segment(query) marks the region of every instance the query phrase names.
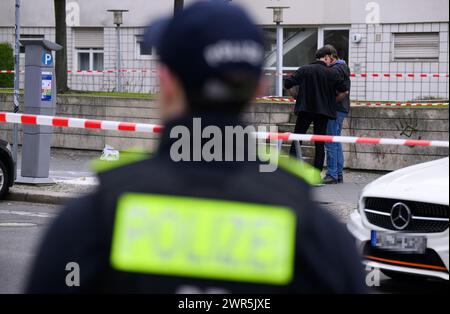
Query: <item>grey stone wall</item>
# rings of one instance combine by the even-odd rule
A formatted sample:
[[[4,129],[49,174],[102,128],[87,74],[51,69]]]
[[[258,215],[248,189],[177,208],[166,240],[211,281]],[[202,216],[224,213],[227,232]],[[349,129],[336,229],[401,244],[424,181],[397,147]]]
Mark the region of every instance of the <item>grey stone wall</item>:
[[[159,113],[155,102],[146,100],[105,97],[67,96],[58,96],[57,115],[67,117],[128,122],[134,122],[156,124],[160,124]],[[154,134],[108,131],[55,127],[52,142],[52,147],[63,148],[91,150],[102,150],[106,144],[110,145],[117,149],[122,150],[137,147],[153,150],[156,146],[158,142],[158,135]],[[0,94],[0,111],[11,111],[12,103],[12,96],[8,95]],[[0,124],[0,137],[11,141],[11,125]]]
[[[391,138],[437,140],[449,140],[449,122],[448,109],[416,108],[383,108],[364,107],[353,109],[344,125],[344,135]],[[344,149],[346,157],[346,166],[350,168],[378,170],[394,170],[415,164],[445,157],[449,154],[449,148],[429,147],[414,147],[383,145],[356,145],[346,144]]]
[[[432,108],[391,108],[369,107],[353,107],[344,124],[342,136],[351,136],[400,139],[449,140],[449,112],[447,108],[436,109]],[[349,144],[344,144],[345,166],[352,169],[375,170],[395,170],[423,162],[448,157],[450,149],[435,147],[412,147],[387,145]],[[296,118],[292,113],[287,123],[278,123],[280,132],[293,132]],[[314,146],[310,143],[303,143],[302,148],[303,157],[311,158],[314,154]],[[291,105],[279,105],[288,110],[292,110]],[[312,128],[307,132],[312,134]]]

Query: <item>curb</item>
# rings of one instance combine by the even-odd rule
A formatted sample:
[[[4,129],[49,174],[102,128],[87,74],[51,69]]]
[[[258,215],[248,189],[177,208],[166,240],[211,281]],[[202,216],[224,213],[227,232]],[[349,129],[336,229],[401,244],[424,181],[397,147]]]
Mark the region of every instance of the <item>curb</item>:
[[[23,202],[38,203],[56,205],[61,205],[66,203],[75,199],[80,195],[76,194],[68,193],[45,191],[39,191],[28,189],[22,189],[12,188],[5,200]]]

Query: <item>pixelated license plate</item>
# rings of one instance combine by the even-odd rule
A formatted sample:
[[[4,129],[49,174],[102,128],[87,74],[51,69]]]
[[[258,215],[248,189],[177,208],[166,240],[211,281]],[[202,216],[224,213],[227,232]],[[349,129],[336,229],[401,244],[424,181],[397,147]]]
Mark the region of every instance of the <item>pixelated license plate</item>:
[[[427,246],[427,241],[426,237],[422,236],[408,235],[409,234],[371,231],[371,246],[376,248],[404,253],[416,253],[421,254],[425,253]]]

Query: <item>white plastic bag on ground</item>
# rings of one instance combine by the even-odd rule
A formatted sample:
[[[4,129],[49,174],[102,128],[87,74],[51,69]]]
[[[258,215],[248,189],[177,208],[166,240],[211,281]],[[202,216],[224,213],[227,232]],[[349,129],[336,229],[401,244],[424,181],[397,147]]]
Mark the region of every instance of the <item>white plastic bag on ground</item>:
[[[110,161],[116,161],[120,159],[120,152],[116,150],[112,147],[109,145],[105,145],[105,147],[100,158],[101,160]]]

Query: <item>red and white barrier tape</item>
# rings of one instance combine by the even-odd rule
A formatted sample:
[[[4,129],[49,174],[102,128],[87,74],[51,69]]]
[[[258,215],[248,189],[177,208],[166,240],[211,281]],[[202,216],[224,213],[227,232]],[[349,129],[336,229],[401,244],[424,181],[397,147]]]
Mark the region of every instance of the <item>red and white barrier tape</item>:
[[[158,73],[158,70],[148,69],[123,69],[119,70],[113,70],[93,71],[89,70],[81,71],[73,71],[69,70],[67,74],[113,74],[118,72],[123,73],[150,73],[154,74]]]
[[[159,71],[152,69],[122,69],[118,71],[116,70],[103,70],[99,71],[93,70],[74,71],[70,70],[66,72],[69,74],[111,74],[119,72],[122,73],[151,73],[155,74]],[[0,74],[13,74],[16,72],[13,70],[0,70]],[[22,71],[21,69],[20,73],[24,73],[23,69]]]
[[[352,106],[359,107],[365,106],[374,107],[427,107],[448,106],[448,103],[417,103],[407,102],[403,103],[399,102],[389,102],[385,103],[379,102],[357,102],[352,103]],[[283,97],[268,96],[263,97],[259,97],[255,99],[258,101],[268,101],[278,103],[289,103],[293,104],[297,101],[293,98]]]
[[[157,133],[162,131],[163,127],[159,125],[111,121],[93,120],[52,116],[35,115],[0,112],[0,122],[47,126],[60,127],[65,127],[89,129],[95,129],[132,132]],[[303,134],[256,132],[255,136],[260,139],[272,140],[295,141],[322,142],[336,142],[343,143],[366,144],[392,145],[403,146],[422,146],[445,147],[449,147],[449,141],[443,141],[415,140],[359,137],[334,136],[314,135]]]
[[[318,135],[299,134],[291,133],[277,133],[257,132],[255,137],[259,138],[271,140],[273,139],[278,140],[292,141],[323,142],[351,143],[356,144],[372,144],[385,145],[408,146],[422,146],[445,147],[449,147],[449,142],[447,141],[414,140],[399,139],[381,138],[359,137],[338,136]]]
[[[261,101],[279,102],[284,103],[294,103],[297,101],[293,98],[270,96],[265,96],[263,97],[258,97],[254,100]]]
[[[443,77],[444,78],[448,78],[450,74],[434,73],[357,73],[359,74],[353,73],[352,72],[351,77],[360,77],[365,78],[370,77],[377,78],[381,77],[388,78],[439,78]]]
[[[448,78],[450,74],[446,73],[352,73],[349,75],[353,78],[371,78],[369,77],[376,78]],[[285,72],[281,74],[269,72],[265,72],[265,76],[290,76],[294,74],[294,72]]]
[[[369,106],[370,107],[438,107],[447,106],[450,104],[446,103],[376,103],[366,102],[368,103],[361,102],[357,102],[352,104],[352,106],[357,107]]]
[[[96,129],[118,131],[138,132],[149,133],[160,133],[163,128],[159,125],[123,122],[94,120],[86,119],[51,116],[39,115],[21,114],[0,112],[0,122],[47,126],[58,127],[80,128],[87,129]]]

